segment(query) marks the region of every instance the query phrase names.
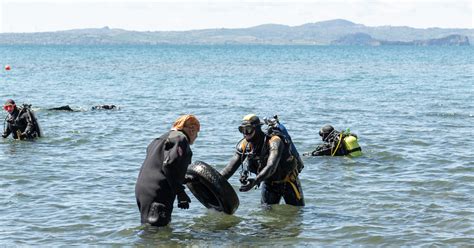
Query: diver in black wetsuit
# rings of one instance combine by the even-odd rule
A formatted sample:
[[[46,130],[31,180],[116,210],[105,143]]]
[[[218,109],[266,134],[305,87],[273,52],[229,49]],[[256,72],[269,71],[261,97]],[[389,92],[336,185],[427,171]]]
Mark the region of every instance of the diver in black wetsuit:
[[[305,153],[302,155],[307,156],[343,156],[350,155],[354,157],[362,155],[360,146],[357,141],[358,138],[357,135],[349,132],[335,130],[333,126],[329,125],[325,125],[320,129],[319,133],[324,143],[317,146],[314,151]]]
[[[73,110],[69,105],[65,105],[63,106],[51,108],[47,109],[49,110],[62,111],[66,111],[73,112],[76,110]]]
[[[192,156],[192,152],[190,147],[194,142],[200,129],[200,124],[197,118],[192,115],[184,115],[176,120],[171,130],[160,137],[153,140],[147,149],[147,154],[139,173],[135,189],[135,193],[138,207],[141,214],[141,223],[156,226],[166,226],[171,220],[171,215],[173,208],[173,204],[177,195],[178,201],[178,207],[184,209],[188,209],[191,201],[184,189],[185,175],[188,166],[191,162]]]
[[[91,110],[118,110],[119,108],[118,106],[114,105],[97,105],[92,107],[91,106]],[[47,110],[61,111],[76,112],[80,110],[75,110],[73,109],[68,105],[58,107],[50,108]]]
[[[13,138],[22,140],[25,139],[33,139],[41,136],[41,132],[38,125],[37,121],[34,115],[30,109],[30,105],[25,105],[20,110],[15,104],[14,100],[8,99],[4,105],[4,110],[8,111],[8,115],[5,120],[6,124],[7,124],[2,135],[3,138],[7,138],[12,133]]]
[[[90,109],[95,110],[114,110],[119,108],[115,105],[97,105],[95,106],[94,106]]]
[[[242,122],[238,130],[245,136],[236,146],[236,152],[227,166],[222,170],[221,174],[228,180],[242,164],[242,170],[240,180],[242,184],[240,191],[248,191],[263,182],[261,194],[261,203],[265,205],[278,204],[283,196],[286,204],[297,206],[305,206],[303,193],[298,175],[298,161],[290,152],[290,143],[285,142],[285,137],[277,133],[267,134],[262,131],[260,120],[255,114],[249,114],[243,118]],[[256,174],[256,178],[248,178],[250,173]]]

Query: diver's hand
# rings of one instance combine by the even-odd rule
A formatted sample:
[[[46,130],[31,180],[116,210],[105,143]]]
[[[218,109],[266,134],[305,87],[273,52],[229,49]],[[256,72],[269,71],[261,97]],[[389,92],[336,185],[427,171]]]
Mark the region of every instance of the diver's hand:
[[[22,132],[20,135],[19,139],[21,139],[22,140],[27,138],[27,133],[26,132]]]
[[[6,134],[2,134],[2,138],[7,138],[7,135]]]
[[[247,184],[241,186],[239,189],[240,192],[246,192],[253,188],[256,184],[256,179],[252,178],[248,178],[250,179],[247,179]]]
[[[182,192],[178,193],[177,197],[178,199],[178,207],[182,209],[187,209],[189,208],[189,204],[191,201],[191,200],[188,196],[183,190]]]
[[[183,184],[191,183],[199,180],[198,179],[198,178],[194,176],[186,174],[184,179]]]

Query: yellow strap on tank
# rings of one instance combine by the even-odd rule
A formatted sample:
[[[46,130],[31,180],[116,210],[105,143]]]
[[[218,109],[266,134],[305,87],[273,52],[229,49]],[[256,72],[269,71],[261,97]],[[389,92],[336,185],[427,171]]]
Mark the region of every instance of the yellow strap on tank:
[[[342,140],[342,133],[341,131],[338,143],[335,150],[333,150],[335,151],[331,153],[331,156],[334,156],[338,149]]]
[[[298,189],[293,181],[296,181],[296,174],[294,174],[298,172],[292,171],[290,174],[285,177],[286,178],[280,181],[275,181],[271,183],[289,183],[293,189],[295,193],[297,199],[299,200],[301,199],[301,195]]]

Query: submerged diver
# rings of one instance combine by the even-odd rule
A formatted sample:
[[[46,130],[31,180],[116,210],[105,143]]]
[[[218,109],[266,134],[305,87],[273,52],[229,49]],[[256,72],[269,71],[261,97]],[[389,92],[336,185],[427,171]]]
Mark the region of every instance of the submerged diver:
[[[333,126],[329,125],[325,125],[320,129],[319,134],[322,138],[323,144],[318,145],[314,151],[303,154],[303,155],[308,156],[343,156],[347,155],[354,156],[358,156],[362,155],[361,148],[357,142],[358,138],[356,134],[350,133],[350,131],[336,131]]]
[[[111,104],[113,105],[99,105],[93,106],[92,105],[91,110],[115,110],[119,109],[119,107],[115,105]],[[68,105],[58,107],[50,108],[47,110],[61,111],[76,112],[81,110],[75,110],[73,109]]]
[[[92,107],[91,109],[94,110],[114,110],[119,108],[117,106],[112,104],[113,105],[97,105]]]
[[[14,100],[8,99],[3,107],[8,113],[7,117],[5,118],[6,128],[4,126],[4,131],[2,135],[3,138],[7,138],[12,133],[13,138],[22,140],[25,139],[33,139],[41,136],[41,132],[38,124],[36,118],[30,108],[30,105],[24,104],[22,108],[17,107]]]
[[[238,129],[243,135],[243,137],[236,146],[236,152],[229,163],[221,173],[226,179],[230,178],[241,165],[242,169],[240,181],[242,184],[240,191],[245,192],[263,183],[261,191],[261,203],[265,205],[278,204],[283,196],[286,204],[297,206],[304,206],[305,204],[300,181],[298,177],[299,170],[298,159],[290,153],[290,148],[291,144],[286,137],[276,130],[270,133],[266,133],[262,131],[261,125],[259,117],[253,114],[249,114],[243,118],[242,122]],[[251,173],[257,174],[255,178],[247,178]]]
[[[173,204],[177,195],[178,201],[178,207],[182,209],[188,209],[191,201],[186,193],[183,185],[185,182],[185,176],[188,166],[191,162],[192,152],[190,147],[196,139],[200,130],[200,124],[197,118],[193,115],[183,115],[174,122],[172,129],[164,134],[160,137],[153,140],[147,149],[147,154],[139,173],[135,189],[135,194],[139,210],[141,214],[141,223],[144,224],[148,223],[154,226],[166,226],[171,220],[171,214],[173,210]]]
[[[63,111],[75,112],[74,111],[76,110],[73,110],[69,105],[66,105],[62,106],[53,108],[49,108],[48,110]]]

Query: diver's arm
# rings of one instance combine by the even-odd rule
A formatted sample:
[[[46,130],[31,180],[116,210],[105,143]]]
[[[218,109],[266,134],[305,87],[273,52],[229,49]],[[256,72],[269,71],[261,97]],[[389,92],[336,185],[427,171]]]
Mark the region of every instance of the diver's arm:
[[[11,133],[12,132],[8,124],[7,127],[2,136],[3,138],[7,138]]]
[[[4,123],[4,128],[6,124],[6,130],[5,128],[2,136],[3,138],[7,138],[12,132],[11,127],[10,129],[10,124],[12,120],[11,117],[12,119],[11,115],[9,115],[5,118]],[[8,118],[9,117],[11,118]]]
[[[237,151],[231,159],[227,166],[219,173],[226,178],[228,180],[235,172],[239,167],[241,164],[241,158],[242,154]]]
[[[318,156],[331,155],[331,145],[329,143],[325,143],[320,145],[310,154],[313,156]]]
[[[255,184],[257,185],[274,174],[277,168],[283,152],[284,145],[281,139],[277,136],[273,136],[270,140],[269,143],[270,148],[269,153],[269,155],[266,166],[260,172],[257,176],[256,179]]]

